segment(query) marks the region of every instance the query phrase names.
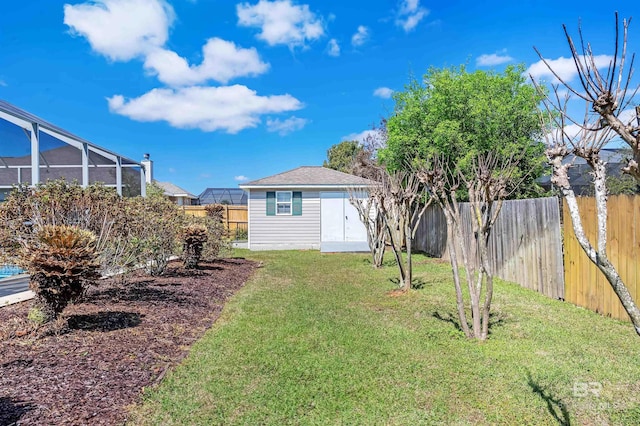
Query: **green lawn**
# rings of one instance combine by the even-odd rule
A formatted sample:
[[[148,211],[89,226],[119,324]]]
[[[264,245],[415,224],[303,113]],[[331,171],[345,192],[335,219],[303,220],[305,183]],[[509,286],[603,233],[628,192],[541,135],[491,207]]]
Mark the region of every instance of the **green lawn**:
[[[454,292],[449,265],[416,255],[415,275],[424,286],[398,298],[386,294],[396,286],[390,281],[398,275],[393,265],[374,271],[365,255],[341,254],[324,255],[314,251],[258,252],[239,251],[235,254],[264,262],[251,281],[231,299],[217,323],[193,348],[189,357],[156,388],[146,391],[143,405],[134,409],[132,423],[153,425],[274,424],[389,424],[393,425],[430,424],[640,424],[640,341],[630,324],[612,320],[562,302],[555,301],[511,283],[497,282],[493,310],[495,316],[489,341],[480,344],[466,339],[456,328]]]

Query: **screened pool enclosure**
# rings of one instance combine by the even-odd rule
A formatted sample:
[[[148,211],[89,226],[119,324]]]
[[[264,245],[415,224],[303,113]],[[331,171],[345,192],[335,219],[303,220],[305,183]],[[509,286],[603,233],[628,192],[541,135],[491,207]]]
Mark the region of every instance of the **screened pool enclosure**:
[[[61,178],[71,182],[76,181],[84,186],[100,182],[107,186],[115,188],[120,195],[127,196],[145,195],[145,169],[142,164],[94,144],[8,103],[0,100],[0,201],[4,199],[14,185],[22,183],[31,185]]]

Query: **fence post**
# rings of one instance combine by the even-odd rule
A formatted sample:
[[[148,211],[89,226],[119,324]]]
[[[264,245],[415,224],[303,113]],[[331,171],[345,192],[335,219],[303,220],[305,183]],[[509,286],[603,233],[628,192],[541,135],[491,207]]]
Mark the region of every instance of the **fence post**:
[[[230,232],[229,217],[229,206],[227,205],[225,205],[225,214],[226,226],[227,232],[231,233]]]

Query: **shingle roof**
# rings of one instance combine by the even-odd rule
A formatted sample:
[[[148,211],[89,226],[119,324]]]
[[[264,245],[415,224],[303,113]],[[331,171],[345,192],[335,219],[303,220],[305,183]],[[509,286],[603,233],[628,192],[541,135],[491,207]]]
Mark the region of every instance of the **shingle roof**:
[[[165,191],[165,195],[172,196],[182,196],[194,199],[198,198],[184,189],[179,187],[176,185],[169,182],[164,182],[154,181],[159,186]]]
[[[320,186],[325,185],[337,186],[340,185],[344,186],[357,185],[370,185],[374,183],[367,179],[338,171],[320,166],[302,166],[297,168],[274,175],[242,184],[241,187],[256,186],[278,186],[285,185],[289,186],[298,185],[316,185]]]

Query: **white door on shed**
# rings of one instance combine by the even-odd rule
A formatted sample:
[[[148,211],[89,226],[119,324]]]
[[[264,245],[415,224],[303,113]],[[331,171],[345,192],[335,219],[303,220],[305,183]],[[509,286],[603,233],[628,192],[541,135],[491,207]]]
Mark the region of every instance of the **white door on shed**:
[[[367,241],[367,236],[365,227],[359,217],[358,210],[350,203],[348,194],[345,194],[346,196],[344,200],[344,241]]]
[[[339,242],[344,241],[344,223],[343,219],[344,215],[344,192],[321,192],[321,241],[334,242]]]
[[[366,228],[360,220],[358,213],[354,206],[349,202],[349,194],[343,191],[341,192],[320,192],[321,204],[321,250],[326,251],[368,251]]]

